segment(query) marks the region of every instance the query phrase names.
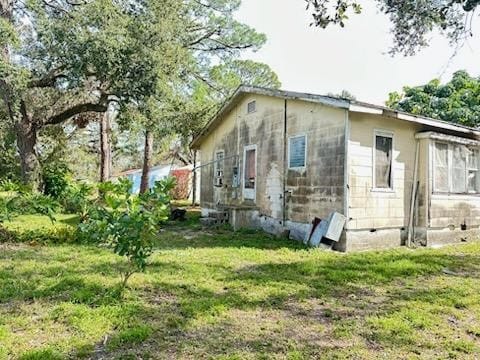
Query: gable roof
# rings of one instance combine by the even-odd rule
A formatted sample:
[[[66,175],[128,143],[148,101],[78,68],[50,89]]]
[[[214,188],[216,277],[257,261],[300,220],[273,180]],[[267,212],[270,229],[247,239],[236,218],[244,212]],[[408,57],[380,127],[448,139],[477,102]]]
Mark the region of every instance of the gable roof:
[[[322,95],[281,90],[264,88],[255,86],[241,85],[235,92],[230,99],[225,102],[216,114],[193,140],[190,146],[195,149],[199,147],[205,137],[221,122],[223,117],[227,114],[242,100],[245,95],[252,94],[261,95],[290,100],[299,100],[321,104],[328,106],[347,110],[353,112],[365,113],[379,115],[424,125],[434,128],[452,131],[480,139],[480,131],[474,128],[441,120],[431,118],[391,109],[387,107],[354,100]]]

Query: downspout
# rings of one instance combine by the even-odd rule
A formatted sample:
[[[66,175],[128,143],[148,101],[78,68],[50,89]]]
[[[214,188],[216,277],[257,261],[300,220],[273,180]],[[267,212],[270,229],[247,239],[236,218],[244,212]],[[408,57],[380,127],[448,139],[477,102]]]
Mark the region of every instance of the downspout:
[[[344,200],[344,215],[347,219],[347,224],[346,228],[348,228],[349,214],[349,186],[348,184],[350,171],[349,160],[349,148],[350,128],[349,111],[347,108],[345,111],[345,132],[344,137],[345,135],[344,144],[345,148],[344,149],[344,196],[343,194]]]
[[[288,105],[288,101],[286,98],[284,101],[284,125],[283,134],[284,132],[283,141],[283,194],[281,194],[283,203],[282,216],[283,214],[282,225],[285,226],[286,224],[287,217],[286,210],[286,198],[287,194],[286,189],[287,171],[288,173],[287,166],[287,122],[288,116],[287,111]]]
[[[417,138],[416,145],[415,155],[414,172],[411,196],[410,209],[407,240],[407,247],[412,247],[414,234],[414,228],[415,226],[414,221],[414,217],[416,201],[418,189],[418,174],[419,152],[420,144]]]

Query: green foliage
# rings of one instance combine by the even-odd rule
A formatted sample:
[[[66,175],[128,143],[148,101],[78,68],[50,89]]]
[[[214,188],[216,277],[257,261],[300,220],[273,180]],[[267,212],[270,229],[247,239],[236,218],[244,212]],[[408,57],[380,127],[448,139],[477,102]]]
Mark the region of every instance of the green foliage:
[[[82,239],[109,247],[117,254],[127,259],[127,266],[121,270],[123,280],[120,290],[124,288],[130,276],[137,271],[144,271],[147,264],[147,260],[151,253],[155,236],[159,229],[159,224],[167,220],[169,213],[170,192],[175,186],[174,179],[167,179],[156,183],[153,189],[146,193],[138,196],[129,193],[133,183],[127,179],[121,179],[116,183],[108,182],[98,185],[101,196],[96,206],[90,209],[87,220],[79,225],[79,234]]]
[[[59,199],[65,195],[71,182],[70,171],[67,165],[62,163],[57,163],[55,162],[43,167],[43,173],[42,175],[44,187],[44,194],[51,197],[55,199]]]
[[[210,71],[210,77],[213,82],[215,87],[222,89],[222,92],[226,93],[226,96],[230,96],[235,89],[242,85],[250,85],[277,89],[281,87],[281,83],[277,75],[268,65],[250,60],[233,60],[214,66]]]
[[[35,229],[28,229],[24,230],[16,229],[10,229],[0,226],[0,243],[18,243],[41,244],[59,244],[72,243],[76,242],[76,233],[73,228],[66,226],[46,227]]]
[[[478,264],[480,243],[446,246],[440,249],[418,249],[414,251],[403,248],[385,251],[342,254],[305,249],[302,244],[270,236],[260,232],[247,234],[221,230],[203,230],[198,222],[166,224],[159,233],[145,273],[131,281],[135,291],[128,291],[120,302],[116,294],[118,257],[107,249],[94,246],[71,244],[41,246],[30,244],[0,244],[0,341],[5,354],[14,359],[37,352],[46,357],[44,349],[53,349],[61,358],[95,358],[101,352],[103,358],[150,358],[158,355],[158,349],[179,359],[315,359],[440,358],[475,359],[480,350],[477,319],[480,309],[480,270]],[[19,227],[31,227],[32,217],[24,217]],[[198,218],[199,212],[194,210],[187,216]],[[447,268],[458,275],[454,276],[443,272]]]
[[[76,214],[79,216],[80,222],[84,222],[88,217],[89,210],[91,206],[93,194],[93,187],[87,183],[81,182],[77,182],[69,185],[66,191],[62,200],[62,205],[66,213]]]
[[[8,179],[4,179],[0,180],[0,191],[7,192],[27,192],[31,190],[26,186],[16,181],[6,178]]]
[[[52,222],[55,221],[55,215],[61,208],[60,203],[55,199],[50,196],[45,195],[37,193],[31,193],[27,192],[25,193],[21,193],[14,197],[10,201],[9,206],[12,212],[16,214],[20,214],[24,215],[29,214],[36,214],[48,216]]]
[[[438,79],[431,80],[427,85],[412,87],[404,87],[402,94],[396,92],[389,94],[389,100],[385,103],[390,107],[399,110],[473,127],[480,126],[480,78],[471,77],[466,71],[456,71],[449,82],[442,85]]]
[[[13,216],[12,207],[12,200],[1,197],[0,198],[0,224],[4,222],[4,221],[11,220]]]
[[[476,9],[480,4],[479,0],[426,0],[422,1],[414,0],[395,1],[385,0],[376,0],[381,12],[388,16],[393,25],[392,31],[394,39],[394,44],[390,53],[402,53],[406,55],[412,55],[419,49],[428,45],[430,35],[432,31],[437,30],[449,37],[454,42],[459,42],[467,36],[472,36],[470,25]],[[361,2],[356,0],[306,0],[308,4],[308,9],[312,12],[314,25],[325,28],[332,24],[343,27],[351,14],[358,14],[362,12]]]

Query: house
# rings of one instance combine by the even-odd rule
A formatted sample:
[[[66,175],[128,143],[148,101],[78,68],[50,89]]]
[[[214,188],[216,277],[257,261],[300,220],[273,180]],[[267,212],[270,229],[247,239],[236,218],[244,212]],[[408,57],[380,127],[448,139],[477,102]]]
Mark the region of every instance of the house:
[[[172,169],[172,164],[165,164],[151,167],[149,174],[149,188],[153,188],[156,182],[164,179],[169,176]],[[138,194],[140,190],[141,181],[142,173],[142,168],[132,169],[124,171],[114,176],[114,180],[116,178],[125,177],[132,181],[132,185],[131,194]]]
[[[153,188],[156,182],[172,176],[176,178],[176,186],[172,194],[175,199],[186,200],[193,200],[193,178],[192,173],[193,169],[193,165],[184,166],[180,166],[171,163],[169,164],[162,164],[151,167],[149,174],[149,188]],[[131,169],[122,172],[114,176],[113,180],[121,177],[125,177],[132,181],[132,186],[131,193],[138,194],[140,189],[142,173],[142,169]],[[200,191],[199,185],[196,181],[197,193]]]
[[[227,216],[234,228],[258,228],[273,233],[280,233],[288,228],[291,238],[302,240],[309,231],[314,218],[326,219],[331,212],[339,212],[348,218],[337,249],[344,251],[386,248],[407,244],[432,245],[472,239],[479,235],[480,217],[480,179],[479,168],[480,132],[475,129],[451,123],[396,111],[372,104],[325,96],[242,86],[192,142],[192,147],[200,151],[201,167],[201,183],[200,200],[203,216],[220,212]]]

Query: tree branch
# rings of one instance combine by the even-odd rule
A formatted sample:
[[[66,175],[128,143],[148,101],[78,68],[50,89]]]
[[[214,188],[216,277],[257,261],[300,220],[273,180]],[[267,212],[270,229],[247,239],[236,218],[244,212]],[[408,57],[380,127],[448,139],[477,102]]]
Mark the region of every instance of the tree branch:
[[[83,103],[85,104],[80,104],[72,107],[56,115],[49,118],[45,123],[45,125],[55,125],[60,124],[76,115],[83,113],[90,112],[106,112],[108,108],[106,104],[96,103]]]
[[[27,86],[30,88],[43,88],[50,87],[54,85],[56,80],[65,76],[62,72],[62,67],[54,69],[53,69],[47,73],[44,77],[30,81]]]

